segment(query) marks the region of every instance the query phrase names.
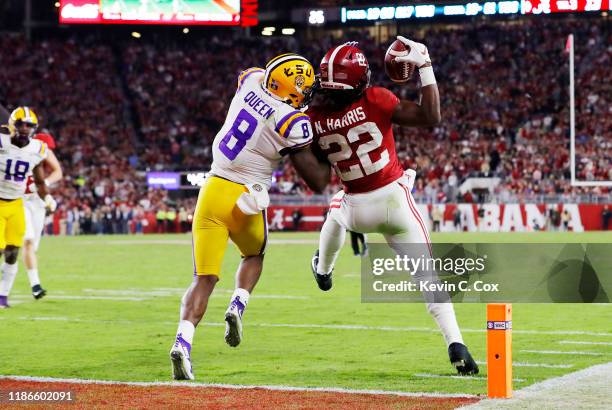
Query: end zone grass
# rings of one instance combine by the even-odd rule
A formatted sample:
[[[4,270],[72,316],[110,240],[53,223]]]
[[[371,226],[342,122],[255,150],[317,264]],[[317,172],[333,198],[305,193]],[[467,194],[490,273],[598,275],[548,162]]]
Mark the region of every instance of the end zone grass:
[[[317,234],[271,234],[264,272],[244,318],[244,343],[234,350],[223,343],[223,316],[233,285],[233,276],[240,257],[233,247],[229,246],[220,283],[210,303],[204,324],[197,329],[192,353],[197,382],[230,384],[277,385],[428,392],[484,394],[486,390],[486,366],[481,364],[481,375],[473,378],[456,378],[447,358],[445,343],[422,304],[361,304],[360,297],[359,261],[345,247],[336,266],[334,289],[326,294],[317,289],[309,269],[309,260],[316,246]],[[179,300],[192,278],[190,236],[55,237],[44,238],[40,250],[40,271],[44,286],[50,291],[48,297],[38,302],[31,299],[25,273],[22,268],[15,284],[11,309],[0,311],[0,331],[3,347],[0,351],[0,374],[128,381],[170,381],[171,375],[168,353],[176,330]],[[515,388],[609,361],[612,353],[612,311],[609,305],[514,304],[514,334]],[[436,235],[433,241],[471,241],[504,242],[510,240],[549,242],[612,241],[612,233],[600,234],[521,234]],[[485,306],[478,304],[462,304],[455,307],[465,340],[478,362],[485,361]],[[19,360],[14,360],[13,352],[19,352]]]

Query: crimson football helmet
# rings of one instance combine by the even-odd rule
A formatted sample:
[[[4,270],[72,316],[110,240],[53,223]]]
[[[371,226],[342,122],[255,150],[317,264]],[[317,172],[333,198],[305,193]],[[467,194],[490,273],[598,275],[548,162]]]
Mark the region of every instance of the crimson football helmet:
[[[357,47],[357,42],[348,42],[341,45],[334,47],[327,52],[320,63],[320,88],[323,90],[345,90],[349,93],[358,96],[365,90],[369,84],[370,78],[370,71],[369,64],[362,50]]]

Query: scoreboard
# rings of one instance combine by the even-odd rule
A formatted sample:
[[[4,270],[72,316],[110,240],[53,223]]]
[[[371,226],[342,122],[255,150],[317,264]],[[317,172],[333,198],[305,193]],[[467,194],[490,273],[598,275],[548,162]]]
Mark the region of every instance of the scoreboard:
[[[610,11],[612,0],[502,0],[500,1],[477,1],[458,4],[445,4],[432,2],[432,4],[420,3],[415,5],[364,7],[341,7],[339,11],[340,21],[345,24],[355,21],[422,19],[453,16],[502,15],[533,15],[574,12],[581,13],[585,12]],[[309,24],[316,25],[333,19],[326,18],[324,10],[309,10],[308,19]]]
[[[174,25],[213,25],[244,26],[257,24],[257,0],[123,0],[60,0],[59,14],[61,24],[143,24]]]

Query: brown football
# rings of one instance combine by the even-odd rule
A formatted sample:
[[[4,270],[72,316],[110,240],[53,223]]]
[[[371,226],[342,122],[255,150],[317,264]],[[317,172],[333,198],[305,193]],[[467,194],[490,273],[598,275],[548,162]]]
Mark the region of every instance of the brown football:
[[[395,40],[389,47],[384,57],[385,72],[391,80],[398,83],[402,83],[410,80],[415,70],[415,65],[407,62],[396,62],[394,58],[409,55],[410,50],[404,43],[399,40]]]

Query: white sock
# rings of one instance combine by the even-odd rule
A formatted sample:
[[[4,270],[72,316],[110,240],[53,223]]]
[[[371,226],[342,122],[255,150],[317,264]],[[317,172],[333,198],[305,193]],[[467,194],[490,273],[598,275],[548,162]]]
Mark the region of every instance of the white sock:
[[[460,330],[457,322],[452,303],[426,303],[427,309],[438,325],[445,339],[447,346],[455,342],[464,344]]]
[[[344,244],[346,233],[346,229],[341,226],[330,216],[328,216],[321,230],[319,245],[319,260],[317,268],[317,273],[322,274],[329,274],[332,270],[341,248]]]
[[[18,263],[12,264],[7,264],[6,262],[1,265],[2,279],[0,283],[0,296],[8,296],[12,288],[18,269]]]
[[[40,285],[40,280],[39,276],[38,271],[37,269],[29,269],[27,272],[28,277],[30,282],[30,286],[33,287],[37,285]]]
[[[177,332],[177,339],[180,335],[187,343],[192,344],[195,330],[195,327],[193,323],[187,320],[180,320]]]
[[[250,295],[250,293],[246,290],[242,288],[236,288],[234,291],[230,300],[230,302],[234,300],[238,296],[240,301],[245,307],[248,303]]]

